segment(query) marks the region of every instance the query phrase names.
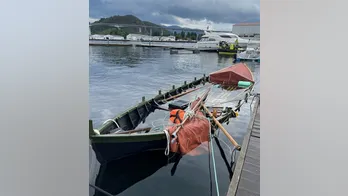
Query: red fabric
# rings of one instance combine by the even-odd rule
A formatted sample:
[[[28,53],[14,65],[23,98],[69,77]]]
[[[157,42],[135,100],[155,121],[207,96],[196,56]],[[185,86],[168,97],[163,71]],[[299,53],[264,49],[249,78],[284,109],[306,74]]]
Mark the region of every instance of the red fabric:
[[[211,83],[225,85],[232,85],[237,86],[239,81],[245,81],[254,82],[252,73],[245,63],[240,63],[227,67],[218,71],[211,73],[209,77]]]
[[[187,120],[180,129],[177,133],[177,138],[173,144],[171,141],[170,147],[170,151],[173,152],[179,153],[184,155],[190,152],[199,146],[203,143],[209,141],[209,133],[210,125],[209,120],[205,118],[204,114],[200,111],[200,108],[198,108],[195,114],[199,117],[194,116],[190,119]],[[170,135],[172,135],[175,131],[177,128],[177,126],[172,126],[167,129]],[[196,104],[197,104],[198,100],[197,100],[191,104],[191,109],[193,109]]]

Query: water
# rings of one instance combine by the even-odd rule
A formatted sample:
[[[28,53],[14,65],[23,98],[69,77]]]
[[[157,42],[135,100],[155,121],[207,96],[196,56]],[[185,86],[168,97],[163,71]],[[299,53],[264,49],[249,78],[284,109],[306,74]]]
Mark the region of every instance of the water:
[[[90,86],[90,117],[93,121],[94,127],[99,127],[105,120],[113,117],[141,101],[141,97],[151,98],[157,94],[160,89],[164,92],[171,89],[172,85],[181,86],[184,81],[191,81],[195,77],[199,78],[206,74],[232,64],[232,59],[228,57],[221,57],[214,53],[186,54],[178,54],[170,55],[169,50],[164,50],[160,48],[122,47],[90,46],[90,74],[89,78]],[[162,152],[145,153],[112,163],[106,166],[100,166],[93,157],[93,153],[90,149],[90,183],[97,185],[113,194],[124,195],[163,195],[168,196],[175,195],[210,195],[209,158],[207,153],[197,156],[184,156],[177,165],[176,170],[172,168],[174,164],[169,162]],[[238,118],[231,120],[230,124],[225,127],[240,144],[246,132],[250,116],[250,103],[242,107]],[[227,164],[220,152],[218,147],[214,141],[214,147],[220,195],[226,195],[230,181],[230,176]],[[224,135],[220,132],[221,147],[229,163],[231,159],[230,153],[232,146]],[[259,82],[259,64],[253,63],[247,63],[254,74],[255,80]],[[212,170],[212,194],[216,195],[213,173]],[[94,194],[94,190],[90,188],[90,195]],[[259,92],[259,85],[256,85],[256,92]],[[99,193],[96,195],[104,195]]]

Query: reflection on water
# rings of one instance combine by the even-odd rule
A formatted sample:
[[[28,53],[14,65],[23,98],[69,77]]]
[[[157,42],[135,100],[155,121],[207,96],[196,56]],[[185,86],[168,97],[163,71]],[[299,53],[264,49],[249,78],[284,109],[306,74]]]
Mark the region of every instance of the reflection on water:
[[[226,56],[222,56],[224,55],[220,56],[222,55],[218,55],[218,65],[222,66],[223,65],[228,64],[232,64],[233,62],[233,58]]]
[[[126,192],[126,190],[141,181],[155,174],[161,168],[165,167],[168,177],[174,177],[182,156],[175,154],[169,155],[168,157],[164,155],[163,151],[149,151],[134,155],[115,161],[110,162],[106,164],[101,165],[90,190],[92,195],[96,196],[115,195],[134,195]],[[229,181],[233,176],[232,168],[234,165],[232,161],[236,159],[234,158],[230,160],[226,155],[219,139],[215,139],[216,144],[219,154],[222,158],[226,167],[226,171],[229,176]],[[213,181],[211,165],[206,169],[210,172],[208,176],[211,186]],[[165,190],[157,187],[152,187],[157,190],[165,192]],[[158,185],[167,182],[163,181],[158,183]],[[140,194],[137,189],[134,194]],[[210,192],[214,191],[210,185]]]
[[[161,151],[151,151],[149,152],[145,152],[137,155],[133,155],[117,161],[111,162],[100,167],[99,173],[96,179],[95,185],[105,191],[114,195],[121,193],[138,182],[154,174],[158,170],[163,167],[171,167],[172,172],[170,173],[173,175],[175,174],[176,166],[170,163],[179,163],[181,157],[173,156],[169,158]],[[105,196],[103,192],[96,191],[95,196]]]
[[[90,117],[95,127],[99,127],[104,120],[113,117],[141,101],[141,97],[151,98],[157,94],[160,88],[163,92],[168,90],[174,85],[182,85],[184,81],[190,81],[194,79],[232,64],[232,58],[226,57],[219,57],[216,53],[184,54],[170,54],[168,50],[160,48],[122,47],[90,46],[90,93],[89,97],[90,103]],[[148,152],[105,165],[98,165],[93,155],[90,151],[90,182],[114,194],[121,195],[164,195],[168,196],[187,195],[216,195],[215,186],[211,184],[209,165],[210,156],[207,152],[196,156],[185,156],[181,158],[179,163],[174,167],[175,161],[168,162],[168,158],[164,156],[164,152]],[[231,177],[231,160],[232,146],[224,135],[220,132],[219,139],[214,144],[215,156],[219,186],[221,195],[226,195]],[[236,140],[241,143],[249,122],[250,105],[244,105],[237,119],[231,120],[230,124],[225,127]],[[247,63],[254,74],[255,80],[259,81],[259,63]],[[104,195],[91,189],[90,195]],[[155,113],[152,118],[158,118],[161,113]],[[259,87],[255,86],[257,92]]]

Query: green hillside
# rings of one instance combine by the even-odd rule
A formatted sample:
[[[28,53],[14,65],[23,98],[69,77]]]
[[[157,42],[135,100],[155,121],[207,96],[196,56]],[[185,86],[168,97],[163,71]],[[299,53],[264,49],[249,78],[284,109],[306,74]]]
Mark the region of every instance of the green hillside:
[[[125,37],[126,36],[133,33],[136,34],[140,34],[139,31],[139,27],[124,27],[120,28],[112,27],[105,25],[98,25],[94,26],[91,26],[91,33],[94,34],[99,34],[104,35],[108,34],[113,35],[120,35]],[[156,27],[160,27],[162,26],[147,21],[143,21],[136,17],[132,15],[128,15],[122,16],[116,15],[118,16],[113,16],[106,18],[101,18],[100,20],[93,23],[91,24],[102,23],[109,23],[122,24],[143,25]],[[152,30],[152,34],[153,36],[157,36],[161,35],[161,29],[157,28],[153,28]],[[150,29],[145,27],[141,27],[141,34],[144,34],[149,35],[150,33]],[[163,31],[163,35],[166,36],[170,35],[170,33],[168,30],[164,29]]]

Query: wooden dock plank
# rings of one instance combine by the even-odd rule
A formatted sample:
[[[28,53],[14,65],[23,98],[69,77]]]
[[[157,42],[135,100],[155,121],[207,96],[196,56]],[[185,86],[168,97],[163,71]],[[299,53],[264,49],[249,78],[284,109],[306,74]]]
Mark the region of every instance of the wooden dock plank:
[[[261,100],[257,99],[254,108],[253,113],[249,125],[248,130],[243,142],[241,151],[234,170],[234,174],[231,181],[227,195],[230,196],[260,196],[260,101]]]

